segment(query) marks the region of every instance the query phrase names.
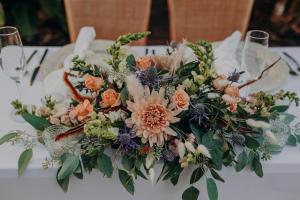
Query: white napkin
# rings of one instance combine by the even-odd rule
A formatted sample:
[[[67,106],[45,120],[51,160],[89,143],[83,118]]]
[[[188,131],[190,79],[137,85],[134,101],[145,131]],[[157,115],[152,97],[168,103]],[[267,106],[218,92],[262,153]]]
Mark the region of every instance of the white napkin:
[[[44,80],[44,87],[45,95],[50,95],[57,100],[61,100],[61,98],[65,99],[66,98],[68,94],[68,90],[65,85],[63,81],[63,75],[64,71],[69,71],[69,70],[72,66],[72,60],[74,56],[78,55],[80,59],[84,59],[86,56],[90,56],[90,51],[88,50],[91,44],[94,40],[96,35],[93,27],[83,27],[80,31],[77,39],[73,53],[67,56],[64,61],[64,65],[63,69],[56,70],[47,75]]]
[[[72,65],[72,60],[76,55],[79,56],[80,59],[84,59],[92,42],[94,41],[96,35],[94,27],[83,27],[81,28],[76,41],[75,46],[73,53],[66,57],[64,61],[64,69],[65,71],[69,71],[69,70]]]
[[[213,51],[215,59],[213,65],[213,66],[215,70],[218,75],[227,75],[231,73],[236,69],[239,71],[240,69],[240,65],[236,59],[236,52],[240,43],[241,35],[240,31],[236,31],[222,41]]]

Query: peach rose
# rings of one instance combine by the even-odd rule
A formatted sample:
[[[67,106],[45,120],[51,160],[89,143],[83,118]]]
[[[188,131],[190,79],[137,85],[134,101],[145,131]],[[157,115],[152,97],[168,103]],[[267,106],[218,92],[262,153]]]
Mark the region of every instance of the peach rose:
[[[218,76],[217,78],[213,80],[213,86],[218,90],[223,90],[229,83],[229,81],[228,81],[226,76],[222,75],[223,76]]]
[[[81,121],[85,119],[90,116],[93,111],[93,105],[88,101],[90,100],[85,99],[83,103],[78,104],[70,113],[70,118],[76,118],[80,121]]]
[[[120,94],[118,93],[113,89],[108,89],[102,93],[101,98],[102,96],[102,101],[100,102],[100,106],[103,107],[112,107],[119,106],[121,102],[120,99]]]
[[[175,93],[172,97],[172,102],[175,104],[178,109],[187,110],[189,106],[189,102],[190,98],[188,94],[182,89],[177,89]]]
[[[236,112],[237,110],[237,103],[235,102],[233,102],[229,104],[228,110],[231,112]]]
[[[151,58],[149,57],[141,57],[137,59],[136,63],[139,69],[144,70],[151,66]]]
[[[93,75],[87,75],[85,79],[85,83],[84,81],[86,87],[91,90],[96,91],[100,89],[104,82],[102,78],[91,76]]]
[[[239,97],[240,96],[239,89],[238,87],[234,86],[228,86],[227,88],[226,86],[225,93],[226,94],[227,94],[232,97]]]

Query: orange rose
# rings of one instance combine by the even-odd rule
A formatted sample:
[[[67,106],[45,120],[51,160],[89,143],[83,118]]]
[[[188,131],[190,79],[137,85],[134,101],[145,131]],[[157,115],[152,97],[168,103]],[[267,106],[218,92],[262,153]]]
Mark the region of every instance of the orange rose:
[[[172,102],[176,105],[176,107],[183,110],[187,110],[189,106],[189,102],[190,98],[188,94],[182,89],[177,89],[175,93],[172,98]]]
[[[99,90],[103,84],[103,82],[104,82],[102,78],[96,77],[89,75],[87,75],[85,79],[85,86],[89,89],[95,91]]]
[[[93,111],[93,105],[90,104],[89,100],[85,99],[83,103],[78,104],[70,113],[70,117],[72,118],[76,118],[80,121],[84,120],[85,119],[90,116],[90,115]]]
[[[139,69],[140,68],[142,70],[144,70],[151,66],[151,58],[149,57],[141,57],[137,59],[136,63]]]
[[[228,86],[227,88],[226,86],[225,93],[226,94],[227,94],[232,97],[239,97],[240,96],[239,89],[238,87],[234,86]]]
[[[100,103],[101,107],[112,107],[119,106],[121,102],[120,99],[120,94],[115,91],[116,90],[110,89],[108,89],[102,93],[101,98],[102,96],[102,101]]]

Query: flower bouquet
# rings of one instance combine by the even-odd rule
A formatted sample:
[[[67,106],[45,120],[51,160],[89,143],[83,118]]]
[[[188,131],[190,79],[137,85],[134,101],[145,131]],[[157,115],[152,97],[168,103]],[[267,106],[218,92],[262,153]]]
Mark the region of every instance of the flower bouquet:
[[[295,117],[287,113],[288,105],[277,105],[278,101],[287,99],[292,103],[299,104],[299,99],[295,93],[280,91],[273,95],[262,92],[251,94],[248,99],[241,97],[240,90],[261,78],[264,72],[277,64],[278,60],[264,70],[257,79],[241,84],[239,80],[242,72],[234,71],[230,74],[216,74],[213,67],[214,57],[211,44],[201,40],[195,43],[185,43],[170,47],[165,55],[155,55],[139,57],[128,55],[122,50],[122,46],[147,36],[149,32],[122,35],[106,50],[111,56],[106,66],[89,65],[84,60],[74,57],[69,71],[64,72],[64,81],[70,92],[71,98],[62,103],[57,103],[50,97],[45,97],[45,106],[30,110],[18,100],[12,103],[21,116],[37,130],[37,137],[31,136],[19,131],[10,133],[1,138],[0,143],[8,142],[23,142],[26,150],[19,157],[19,175],[22,175],[33,154],[32,147],[38,142],[44,144],[52,156],[45,160],[43,167],[58,166],[57,181],[63,190],[67,192],[70,175],[83,180],[83,173],[98,170],[109,178],[116,169],[121,183],[129,193],[134,194],[134,180],[139,177],[154,182],[161,180],[170,182],[176,185],[183,170],[189,168],[193,170],[190,180],[182,195],[182,199],[187,200],[197,199],[200,191],[193,185],[202,178],[206,179],[209,200],[218,200],[217,181],[225,182],[218,172],[225,166],[234,167],[238,173],[247,166],[259,176],[263,176],[261,161],[271,159],[271,152],[279,152],[285,144],[296,145],[297,139],[293,131],[300,131],[299,124],[294,127],[289,125]],[[183,52],[188,47],[193,53],[192,59],[186,59]],[[160,172],[154,171],[154,165],[161,162],[163,166]],[[122,162],[112,162],[117,158]],[[160,174],[155,181],[155,174]]]

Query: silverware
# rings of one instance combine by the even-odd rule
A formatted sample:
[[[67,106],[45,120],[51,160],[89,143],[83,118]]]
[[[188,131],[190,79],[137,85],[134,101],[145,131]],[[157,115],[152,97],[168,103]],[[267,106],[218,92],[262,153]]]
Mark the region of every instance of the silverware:
[[[145,50],[145,55],[148,55],[149,51],[149,49],[147,47]]]
[[[30,80],[30,86],[32,86],[37,76],[40,69],[40,67],[46,56],[48,52],[48,48],[46,49],[45,50],[41,59],[38,66],[34,69],[32,76]]]
[[[298,72],[299,70],[300,72],[300,65],[296,60],[296,59],[291,56],[291,55],[286,52],[283,52],[284,55],[296,64]]]
[[[34,56],[37,52],[36,48],[31,54],[26,61],[26,65],[28,65]],[[27,75],[29,71],[27,69],[24,74],[25,75]]]

